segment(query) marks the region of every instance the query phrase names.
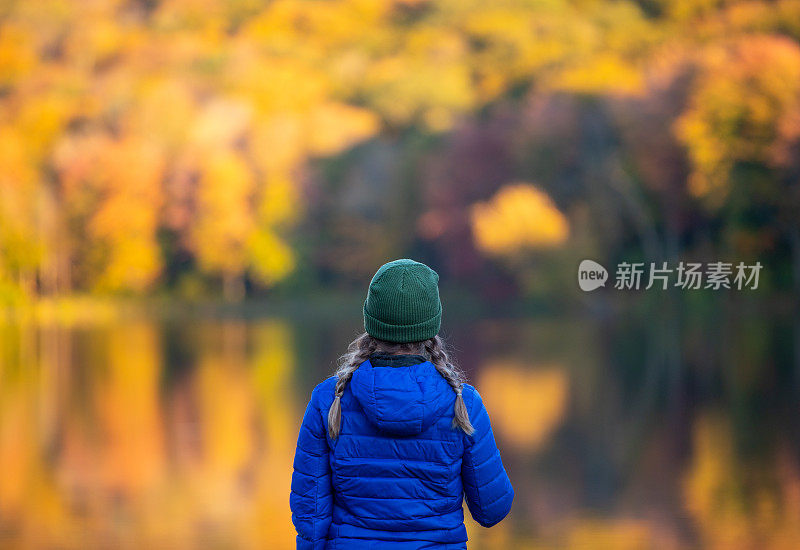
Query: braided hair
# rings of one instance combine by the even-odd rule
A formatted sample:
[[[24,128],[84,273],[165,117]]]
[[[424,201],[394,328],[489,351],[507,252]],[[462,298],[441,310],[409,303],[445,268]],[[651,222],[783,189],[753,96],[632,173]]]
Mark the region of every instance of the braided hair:
[[[378,341],[365,332],[359,336],[348,345],[348,351],[340,357],[340,365],[335,374],[337,378],[335,386],[335,397],[328,414],[328,431],[331,438],[335,439],[339,436],[341,421],[341,397],[355,370],[374,352],[378,349]]]
[[[354,372],[373,353],[377,351],[392,353],[419,353],[425,351],[436,369],[448,383],[456,394],[454,409],[453,427],[462,429],[468,435],[474,433],[462,395],[463,384],[465,380],[464,373],[452,364],[446,351],[446,344],[438,335],[425,341],[405,343],[393,343],[375,338],[365,332],[360,335],[348,345],[347,352],[339,358],[339,366],[335,373],[337,379],[334,390],[335,396],[328,414],[328,433],[332,439],[337,439],[341,428],[341,397]]]
[[[456,394],[454,409],[453,428],[457,427],[461,429],[468,435],[472,435],[474,432],[462,395],[463,385],[465,381],[465,374],[451,363],[443,340],[437,335],[423,342],[424,347],[436,369],[440,374],[449,384]]]

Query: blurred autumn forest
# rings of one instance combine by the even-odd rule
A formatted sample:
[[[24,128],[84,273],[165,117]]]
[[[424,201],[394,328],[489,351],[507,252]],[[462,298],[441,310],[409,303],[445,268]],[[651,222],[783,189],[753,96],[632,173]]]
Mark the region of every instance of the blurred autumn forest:
[[[389,257],[436,258],[439,272],[489,294],[550,292],[573,287],[574,270],[580,258],[663,260],[685,259],[761,261],[767,266],[761,284],[774,289],[800,289],[800,1],[650,0],[438,0],[274,0],[83,0],[1,1],[0,9],[0,300],[9,304],[78,293],[241,297],[360,285]]]
[[[380,263],[409,256],[435,266],[449,292],[446,336],[485,398],[518,496],[511,519],[488,531],[468,521],[471,548],[696,548],[800,548],[800,432],[796,421],[800,384],[800,0],[35,0],[0,0],[0,473],[0,545],[29,548],[248,547],[295,548],[287,497],[299,421],[310,394],[363,321],[356,299]],[[588,257],[612,269],[617,262],[761,262],[758,293],[680,294],[651,292],[653,303],[597,292],[577,311],[535,308],[546,300],[569,304],[577,296],[576,267]],[[113,316],[128,296],[131,303],[160,303],[158,298],[235,302],[228,315],[178,315]],[[65,314],[41,323],[5,323],[4,312],[51,304]],[[452,315],[476,294],[493,306],[488,315]],[[275,315],[259,305],[282,296],[308,310]],[[110,304],[106,315],[70,316],[89,304]],[[338,296],[347,307],[323,309],[326,294]],[[504,316],[506,303],[522,304],[523,316]]]

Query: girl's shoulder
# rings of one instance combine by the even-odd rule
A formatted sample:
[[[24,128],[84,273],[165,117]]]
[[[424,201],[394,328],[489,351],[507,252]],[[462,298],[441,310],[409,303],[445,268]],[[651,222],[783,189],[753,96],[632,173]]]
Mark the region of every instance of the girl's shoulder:
[[[482,399],[477,389],[472,385],[467,383],[463,383],[462,388],[462,397],[469,412],[474,408],[482,404]]]
[[[316,385],[312,392],[311,399],[311,403],[321,410],[327,410],[333,402],[337,378],[336,376],[332,376]]]

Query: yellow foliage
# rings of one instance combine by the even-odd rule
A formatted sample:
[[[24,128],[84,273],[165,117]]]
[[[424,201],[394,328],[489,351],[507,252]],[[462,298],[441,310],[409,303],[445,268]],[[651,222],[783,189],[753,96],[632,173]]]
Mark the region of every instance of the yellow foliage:
[[[37,192],[5,189],[3,197],[27,219],[36,200],[50,201],[54,210],[50,224],[20,223],[2,239],[14,254],[5,254],[0,271],[11,274],[25,251],[38,251],[25,261],[33,270],[75,264],[81,279],[70,283],[86,288],[145,290],[161,274],[161,253],[154,233],[163,227],[178,232],[177,239],[193,249],[200,271],[240,278],[252,269],[262,282],[275,283],[291,271],[293,249],[281,234],[303,214],[293,175],[310,156],[337,154],[380,131],[383,124],[416,125],[433,132],[449,131],[462,117],[537,74],[560,70],[569,56],[588,58],[632,29],[637,37],[646,21],[635,10],[613,7],[609,25],[598,13],[587,15],[564,3],[392,2],[369,0],[281,0],[265,3],[254,0],[166,0],[159,2],[46,2],[13,2],[4,8],[0,32],[0,124],[16,129],[25,155],[20,161]],[[129,159],[128,147],[140,148],[146,176],[128,193],[113,182],[131,182],[109,159]],[[601,68],[599,78],[610,75],[621,86],[627,81],[611,73],[628,66],[624,47],[617,66]],[[151,163],[143,142],[161,158]],[[49,182],[51,168],[56,167],[57,179]],[[71,280],[71,272],[52,279]],[[56,201],[61,191],[68,200]]]
[[[37,175],[30,157],[30,152],[26,147],[25,137],[13,128],[0,126],[0,208],[0,261],[8,271],[25,267],[29,268],[35,266],[40,252],[40,243],[29,244],[29,236],[38,232],[39,205],[37,183]]]
[[[253,175],[243,159],[231,150],[217,150],[206,159],[198,196],[198,209],[193,234],[194,248],[201,263],[205,269],[214,272],[240,273],[247,264],[246,245],[255,227],[252,202],[255,189]]]
[[[603,54],[595,58],[591,58],[579,66],[567,68],[555,77],[551,85],[556,89],[584,93],[597,93],[634,94],[642,92],[645,88],[641,71],[619,57],[608,54]]]
[[[54,140],[63,130],[64,124],[75,108],[74,101],[59,94],[49,94],[30,99],[21,105],[16,117],[15,127],[26,136],[25,145],[32,159],[41,160]]]
[[[0,150],[0,157],[14,156],[1,178],[0,272],[22,286],[23,279],[65,280],[67,286],[143,291],[161,274],[163,250],[154,235],[162,228],[177,232],[176,239],[193,250],[200,271],[241,279],[253,270],[260,281],[275,283],[291,271],[292,246],[283,233],[303,215],[295,175],[309,157],[338,154],[387,127],[414,126],[428,132],[450,131],[461,118],[526,87],[603,95],[639,92],[642,68],[652,61],[652,46],[679,43],[689,51],[695,42],[714,43],[732,29],[776,29],[792,34],[796,1],[731,3],[714,0],[579,2],[513,0],[499,3],[470,1],[284,0],[166,0],[155,2],[41,0],[5,2],[0,20],[0,128],[13,131],[0,148],[21,148],[22,154]],[[736,159],[777,158],[799,131],[796,112],[797,46],[790,39],[749,37],[720,55],[710,53],[678,131],[692,158],[692,192],[702,197],[723,186]],[[506,205],[500,193],[491,203],[475,206],[472,217],[478,246],[492,254],[508,254],[524,247],[554,246],[566,240],[567,224],[548,201],[520,193]],[[135,183],[108,159],[130,158],[142,154],[142,180]],[[716,22],[678,30],[679,22],[708,20]],[[47,212],[47,223],[36,223],[38,204]],[[270,188],[274,180],[285,180],[293,190]],[[643,4],[666,14],[663,18],[646,15]],[[113,182],[132,184],[135,190],[125,191]],[[764,133],[778,127],[779,139]]]
[[[543,248],[557,246],[564,243],[568,237],[569,228],[568,221],[545,193],[529,183],[514,183],[501,188],[489,202],[473,204],[471,212],[471,223],[476,246],[485,252],[496,255],[510,255],[527,248]]]
[[[306,137],[306,127],[301,116],[291,113],[277,113],[272,115],[259,118],[252,129],[251,135],[253,160],[260,168],[268,174],[270,179],[274,179],[273,173],[284,174],[299,163],[303,159]]]
[[[248,128],[253,112],[252,106],[246,101],[228,98],[217,98],[206,105],[195,118],[189,138],[192,144],[204,153],[231,147],[235,141],[243,136]]]
[[[433,107],[452,113],[464,111],[475,105],[474,91],[471,86],[469,68],[462,60],[448,56],[444,59],[432,63],[428,56],[433,54],[427,53],[416,58],[400,55],[379,60],[371,67],[366,82],[372,100],[385,117],[394,123],[405,124],[414,120],[416,116],[424,114]]]
[[[725,0],[661,0],[663,3],[667,12],[672,16],[680,20],[690,19],[699,16],[706,15],[721,6]]]
[[[13,83],[26,76],[35,68],[37,62],[34,38],[22,24],[5,23],[0,30],[0,84],[7,85]]]
[[[267,285],[272,284],[282,279],[292,272],[295,266],[295,257],[294,252],[288,245],[278,238],[268,229],[262,229],[250,235],[249,246],[253,271],[258,280]]]
[[[378,121],[374,114],[368,111],[343,104],[325,103],[309,111],[307,121],[308,149],[311,154],[330,155],[337,153],[348,146],[373,135],[378,130]]]
[[[297,186],[293,180],[276,172],[272,177],[268,177],[262,186],[259,211],[258,212],[259,221],[269,227],[278,226],[289,223],[295,220],[302,208],[297,190]]]
[[[98,167],[101,172],[98,176],[105,199],[97,208],[89,224],[90,234],[107,247],[106,263],[97,285],[114,289],[127,288],[138,290],[144,289],[160,272],[161,264],[160,253],[156,240],[159,210],[162,203],[161,187],[157,184],[161,179],[164,167],[164,160],[160,151],[148,142],[131,140],[107,146]]]
[[[166,163],[163,152],[156,143],[133,137],[122,140],[114,140],[102,135],[89,135],[80,138],[64,139],[57,146],[52,159],[62,181],[63,200],[70,206],[62,212],[67,216],[79,219],[83,222],[82,242],[77,243],[84,252],[95,252],[94,262],[89,262],[96,270],[94,284],[99,288],[145,290],[161,271],[160,252],[156,238],[163,196],[160,184]]]
[[[141,83],[141,99],[125,116],[121,124],[127,133],[139,136],[147,136],[148,141],[161,144],[172,150],[178,150],[188,142],[191,134],[202,139],[202,129],[199,120],[207,113],[198,111],[192,92],[187,83],[175,78],[158,78]],[[157,128],[157,134],[152,133]]]

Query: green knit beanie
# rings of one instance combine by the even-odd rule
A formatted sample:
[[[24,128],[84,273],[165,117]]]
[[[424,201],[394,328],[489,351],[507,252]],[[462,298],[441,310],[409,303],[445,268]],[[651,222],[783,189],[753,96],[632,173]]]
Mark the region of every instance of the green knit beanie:
[[[425,264],[408,259],[399,259],[387,263],[380,267],[371,280],[363,309],[365,330],[373,337],[396,343],[421,341],[431,338],[439,332],[442,312],[438,286],[439,275]]]

